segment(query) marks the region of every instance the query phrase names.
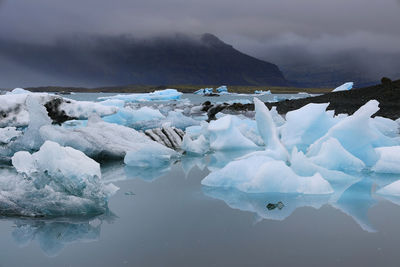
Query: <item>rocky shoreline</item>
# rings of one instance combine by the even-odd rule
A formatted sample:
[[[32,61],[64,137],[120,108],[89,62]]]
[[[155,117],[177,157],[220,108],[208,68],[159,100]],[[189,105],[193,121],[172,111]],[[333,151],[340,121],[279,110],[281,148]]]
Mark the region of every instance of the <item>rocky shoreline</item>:
[[[400,80],[392,81],[387,78],[382,78],[381,84],[369,87],[354,89],[347,91],[332,92],[317,96],[291,100],[285,100],[273,103],[265,103],[269,109],[275,106],[280,114],[285,114],[290,111],[298,109],[310,103],[330,103],[327,109],[330,110],[334,110],[336,114],[346,113],[350,115],[352,114],[370,100],[374,99],[378,101],[380,109],[374,116],[380,116],[395,120],[400,118]],[[209,105],[209,103],[204,103],[203,106],[204,106],[203,110],[208,112],[209,120],[214,120],[216,112],[225,111],[223,112],[232,113],[250,111],[254,111],[254,104],[245,104],[235,103],[230,105],[226,104],[222,104],[217,106]]]

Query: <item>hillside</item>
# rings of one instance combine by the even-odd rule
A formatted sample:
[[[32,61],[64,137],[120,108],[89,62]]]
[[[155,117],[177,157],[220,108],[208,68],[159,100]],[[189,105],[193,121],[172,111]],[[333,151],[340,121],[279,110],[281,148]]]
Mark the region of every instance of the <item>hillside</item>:
[[[0,59],[4,58],[8,61],[17,63],[38,73],[52,77],[56,84],[68,86],[81,85],[88,87],[95,87],[128,84],[132,85],[205,84],[254,85],[266,85],[285,86],[289,84],[277,66],[273,64],[244,54],[210,34],[195,36],[177,34],[173,36],[144,39],[137,39],[125,36],[115,37],[102,37],[80,38],[64,40],[49,44],[28,44],[4,39],[0,39]]]

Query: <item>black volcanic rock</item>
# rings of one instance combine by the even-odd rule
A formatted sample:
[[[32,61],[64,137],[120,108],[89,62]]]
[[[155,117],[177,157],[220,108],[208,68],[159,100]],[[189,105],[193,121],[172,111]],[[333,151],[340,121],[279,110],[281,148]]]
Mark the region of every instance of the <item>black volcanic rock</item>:
[[[345,113],[351,115],[370,100],[378,100],[380,110],[373,116],[380,116],[396,120],[396,119],[400,118],[400,80],[394,81],[393,82],[387,78],[382,78],[382,84],[363,88],[327,93],[319,96],[290,100],[285,100],[274,103],[265,103],[270,109],[273,105],[277,107],[277,111],[281,114],[285,114],[290,111],[298,109],[310,103],[330,103],[327,109],[335,111],[335,114]],[[254,104],[234,104],[224,108],[226,111],[239,112],[250,110],[254,110]]]
[[[191,36],[179,34],[172,36],[147,39],[136,39],[124,36],[116,37],[98,37],[79,39],[62,40],[52,44],[29,44],[4,39],[0,39],[0,56],[43,74],[70,80],[93,86],[101,86],[121,84],[143,84],[156,85],[191,84],[218,85],[222,84],[237,85],[268,85],[283,86],[288,84],[278,67],[273,64],[254,58],[240,52],[211,34],[205,34],[201,36]]]

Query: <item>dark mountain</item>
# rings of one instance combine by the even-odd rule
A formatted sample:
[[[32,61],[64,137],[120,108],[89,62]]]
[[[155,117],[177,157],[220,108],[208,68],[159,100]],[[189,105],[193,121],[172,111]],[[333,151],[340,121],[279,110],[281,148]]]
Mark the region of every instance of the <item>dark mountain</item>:
[[[204,84],[253,85],[267,85],[284,86],[288,84],[277,66],[244,54],[210,34],[205,34],[201,36],[192,36],[177,34],[173,36],[142,39],[136,39],[128,36],[110,37],[72,38],[68,40],[60,40],[51,44],[30,44],[0,39],[0,66],[2,59],[15,65],[19,65],[40,75],[41,79],[47,80],[42,76],[51,77],[48,84],[55,84],[91,86],[99,86],[129,84],[163,85],[168,84]],[[36,81],[32,80],[30,85],[38,85]],[[25,84],[29,82],[24,80]]]

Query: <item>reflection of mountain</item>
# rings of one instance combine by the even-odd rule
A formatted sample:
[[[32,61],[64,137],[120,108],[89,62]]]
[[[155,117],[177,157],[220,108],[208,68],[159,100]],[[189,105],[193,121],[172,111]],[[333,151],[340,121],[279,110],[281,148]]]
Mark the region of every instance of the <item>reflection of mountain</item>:
[[[34,240],[38,243],[44,254],[50,257],[55,257],[62,251],[65,246],[75,243],[80,243],[93,242],[99,240],[102,222],[105,220],[110,222],[114,220],[115,216],[111,214],[98,217],[83,219],[77,221],[64,219],[53,220],[18,219],[14,220],[15,228],[12,235],[17,244],[22,247],[27,246]]]

